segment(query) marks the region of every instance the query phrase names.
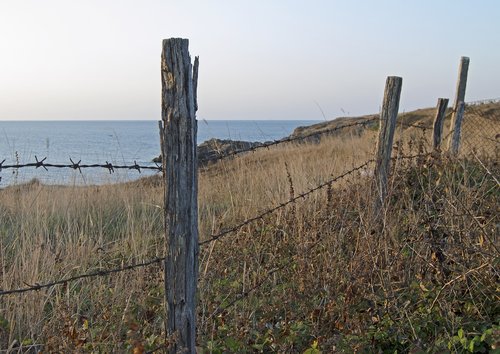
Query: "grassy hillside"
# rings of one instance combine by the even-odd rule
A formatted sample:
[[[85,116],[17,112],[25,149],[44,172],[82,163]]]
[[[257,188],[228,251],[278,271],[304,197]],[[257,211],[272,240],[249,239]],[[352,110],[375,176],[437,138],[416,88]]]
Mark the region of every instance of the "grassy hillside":
[[[483,152],[466,150],[459,159],[431,157],[394,160],[388,202],[381,214],[373,212],[372,165],[201,248],[198,319],[199,346],[206,352],[354,352],[434,352],[490,349],[499,345],[499,195],[499,171],[494,144]],[[0,288],[5,290],[61,278],[98,269],[106,269],[163,255],[163,188],[159,178],[149,178],[134,183],[95,187],[49,187],[37,183],[0,189]],[[54,288],[0,298],[0,349],[7,349],[10,344],[27,346],[43,343],[45,351],[117,352],[131,349],[138,353],[163,345],[164,332],[163,273],[161,263],[146,268],[68,283]],[[200,238],[204,239],[283,202],[372,158],[377,132],[377,123],[365,128],[350,128],[315,142],[280,145],[210,165],[200,170]],[[431,131],[400,125],[395,139],[399,156],[428,152]],[[432,109],[403,114],[401,120],[406,124],[431,125]],[[499,106],[481,106],[478,117],[488,123],[497,121]],[[495,143],[471,133],[471,144]],[[327,129],[326,124],[308,129]],[[295,134],[308,134],[306,128]],[[342,119],[328,124],[342,124]]]

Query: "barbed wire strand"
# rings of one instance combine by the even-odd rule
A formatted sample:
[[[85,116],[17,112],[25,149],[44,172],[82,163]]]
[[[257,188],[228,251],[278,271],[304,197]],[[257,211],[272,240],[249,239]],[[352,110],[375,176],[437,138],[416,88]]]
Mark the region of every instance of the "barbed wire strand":
[[[366,118],[360,122],[356,122],[339,126],[321,131],[299,136],[293,136],[264,143],[245,149],[237,150],[225,153],[218,153],[221,154],[210,162],[215,162],[247,152],[253,152],[257,150],[286,143],[304,140],[341,130],[347,128],[358,126],[365,126],[370,123],[379,120],[379,116],[374,116],[376,117]],[[396,124],[408,127],[412,127],[424,130],[432,129],[432,127],[422,126],[422,125],[406,123],[400,121]],[[500,99],[494,99],[490,100],[486,100],[466,103],[476,105],[485,104],[495,102],[500,102]],[[445,119],[452,115],[453,111],[446,114]],[[403,118],[404,114],[400,117]]]
[[[344,173],[322,183],[311,189],[273,207],[264,211],[259,214],[240,223],[230,228],[223,230],[216,234],[212,234],[209,239],[199,242],[199,247],[215,241],[226,235],[239,230],[245,226],[259,220],[261,220],[266,216],[293,203],[297,202],[300,199],[305,199],[305,197],[342,179],[366,167],[371,163],[376,161],[373,159],[369,159],[364,163]],[[433,153],[424,153],[426,154],[406,155],[399,155],[391,158],[391,160],[410,159],[421,158],[431,156]]]
[[[274,268],[267,272],[263,278],[257,283],[252,287],[247,290],[241,292],[237,294],[235,298],[230,302],[224,306],[218,306],[208,317],[205,321],[208,321],[222,312],[237,304],[238,302],[247,297],[253,292],[263,286],[266,282],[273,274],[286,268],[293,263],[293,258],[292,258],[280,266]],[[392,160],[405,159],[413,159],[419,157],[430,156],[432,153],[427,153],[425,154],[396,156],[392,158]],[[322,240],[320,239],[312,244],[304,253],[308,253],[314,248],[320,244]],[[367,165],[369,163],[374,161],[370,160],[361,165],[357,169],[361,168]],[[326,184],[331,183],[331,181],[326,182]]]
[[[285,138],[263,143],[246,149],[237,150],[225,153],[219,153],[221,154],[211,161],[216,162],[237,155],[248,152],[253,152],[262,149],[267,148],[285,143],[295,142],[331,133],[347,128],[358,126],[364,126],[373,121],[377,120],[379,117],[372,117],[374,118],[369,118],[362,121],[343,125],[328,129],[304,135],[296,136],[290,136]]]
[[[297,202],[300,198],[305,199],[305,197],[313,193],[366,167],[375,160],[371,159],[364,163],[346,172],[320,184],[317,186],[292,198],[287,201],[265,211],[254,217],[247,219],[239,224],[213,235],[208,239],[199,243],[200,246],[213,242],[228,234],[237,231],[245,226],[263,218],[268,215],[291,204]],[[4,290],[0,289],[0,296],[12,294],[16,294],[39,290],[85,278],[101,276],[106,276],[110,274],[117,273],[151,265],[163,261],[166,257],[158,257],[141,263],[132,264],[116,268],[105,270],[99,270],[62,279],[42,284],[37,283],[23,288]],[[401,155],[391,158],[396,160],[403,159],[412,159],[431,155],[431,153],[423,154],[401,156]]]
[[[224,236],[233,232],[237,231],[243,227],[256,221],[262,219],[266,216],[295,202],[300,199],[303,199],[307,196],[337,181],[346,177],[351,174],[364,168],[374,161],[372,158],[364,163],[342,174],[320,184],[315,187],[292,198],[285,202],[283,202],[251,218],[247,219],[239,224],[232,227],[224,230],[216,234],[212,234],[210,238],[199,243],[200,246],[210,243],[219,239]]]
[[[130,264],[125,266],[104,270],[99,270],[66,278],[42,284],[38,284],[30,285],[24,288],[21,288],[9,290],[4,290],[0,289],[0,296],[12,294],[17,294],[49,288],[54,286],[63,284],[85,278],[97,277],[106,276],[115,273],[119,273],[125,271],[132,270],[138,268],[145,267],[157,263],[164,261],[165,257],[159,257],[152,259],[148,260],[141,263]]]
[[[115,165],[107,161],[105,164],[81,164],[81,160],[75,163],[70,157],[70,164],[61,164],[45,163],[46,157],[40,160],[35,154],[35,162],[28,163],[22,164],[18,164],[4,165],[5,159],[0,162],[0,171],[4,169],[18,169],[30,167],[40,168],[41,167],[48,171],[48,168],[69,168],[77,170],[81,173],[81,168],[103,168],[107,169],[111,173],[113,173],[115,169],[120,169],[137,170],[140,174],[142,170],[154,170],[161,171],[162,167],[158,165],[154,166],[139,165],[135,160],[133,165]]]
[[[162,171],[162,167],[157,164],[154,166],[139,165],[135,160],[133,165],[114,165],[108,161],[104,164],[81,164],[81,160],[76,163],[70,158],[71,164],[57,164],[45,163],[46,157],[39,161],[35,154],[35,162],[22,164],[3,165],[6,159],[0,162],[0,171],[3,169],[17,169],[29,167],[41,168],[70,168],[81,171],[81,168],[103,168],[108,169],[111,174],[116,169],[127,169],[141,171],[141,169]],[[343,125],[321,131],[299,136],[292,136],[285,138],[263,143],[259,145],[246,149],[232,151],[224,154],[220,154],[213,162],[217,161],[247,152],[253,152],[260,149],[267,148],[284,143],[299,141],[331,133],[347,128],[358,126],[364,126],[371,122],[378,120],[379,116],[366,118],[362,121]],[[486,99],[466,102],[466,106],[472,110],[477,109],[478,106],[500,102],[500,98]],[[425,130],[433,128],[415,124],[398,122],[399,125],[417,128]],[[447,118],[452,114],[453,110],[446,115]]]

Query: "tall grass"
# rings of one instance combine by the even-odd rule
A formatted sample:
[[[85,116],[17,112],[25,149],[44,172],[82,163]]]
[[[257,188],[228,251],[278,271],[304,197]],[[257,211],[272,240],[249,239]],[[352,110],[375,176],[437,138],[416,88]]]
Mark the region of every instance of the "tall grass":
[[[381,215],[372,211],[373,189],[369,168],[201,248],[198,318],[199,345],[207,352],[244,352],[363,351],[458,350],[464,346],[491,347],[498,338],[499,301],[498,288],[498,185],[494,178],[499,172],[494,160],[478,162],[474,157],[455,159],[429,157],[410,161],[394,160],[389,199]],[[163,188],[157,177],[137,182],[109,186],[53,187],[34,183],[0,190],[0,289],[10,289],[103,268],[108,268],[164,254],[163,229]],[[163,266],[159,265],[106,277],[86,279],[45,290],[0,298],[0,346],[43,344],[45,351],[97,351],[150,350],[163,343],[164,333]],[[290,144],[224,161],[200,170],[200,235],[201,239],[253,216],[358,165],[372,157],[376,130],[367,130],[360,135],[353,130],[341,136],[324,138],[320,144]],[[425,152],[430,137],[415,129],[397,135],[399,155]]]

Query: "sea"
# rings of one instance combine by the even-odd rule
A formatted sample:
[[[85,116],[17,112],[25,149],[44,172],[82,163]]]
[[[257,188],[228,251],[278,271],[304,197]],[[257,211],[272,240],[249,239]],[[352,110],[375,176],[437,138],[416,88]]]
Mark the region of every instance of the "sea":
[[[0,121],[0,162],[7,165],[31,163],[43,159],[45,163],[60,164],[70,164],[72,159],[77,164],[81,159],[81,164],[104,164],[108,162],[115,165],[131,165],[135,163],[146,166],[155,166],[152,160],[160,154],[159,130],[157,121],[146,120],[128,121],[97,121]],[[158,172],[147,170],[116,170],[112,173],[105,169],[97,168],[87,168],[80,171],[67,168],[62,169],[35,167],[2,170],[0,165],[0,188],[25,183],[35,179],[45,184],[68,185],[87,185],[117,183],[131,181]],[[198,131],[197,142],[201,143],[212,138],[262,142],[280,139],[291,134],[296,127],[314,124],[320,121],[309,120],[198,120]]]

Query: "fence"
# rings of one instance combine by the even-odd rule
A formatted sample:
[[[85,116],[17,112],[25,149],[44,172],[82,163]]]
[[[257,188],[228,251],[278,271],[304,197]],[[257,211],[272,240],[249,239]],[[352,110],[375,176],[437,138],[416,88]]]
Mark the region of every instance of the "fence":
[[[469,153],[478,154],[485,157],[496,158],[498,161],[500,150],[500,113],[494,107],[500,100],[488,100],[480,102],[467,103],[465,109],[462,150],[465,154]]]
[[[167,250],[165,256],[146,259],[114,268],[96,270],[51,281],[32,284],[13,289],[0,289],[0,297],[45,289],[82,279],[107,276],[165,262],[165,289],[168,321],[165,345],[152,351],[169,349],[172,353],[186,347],[189,352],[195,352],[196,336],[196,292],[198,280],[198,259],[199,247],[204,247],[259,221],[264,221],[265,217],[296,203],[321,190],[330,191],[334,184],[361,171],[374,170],[374,211],[379,214],[384,208],[388,192],[388,177],[391,172],[391,161],[423,159],[435,155],[435,151],[427,152],[423,151],[414,155],[405,155],[398,152],[393,156],[393,141],[398,124],[403,127],[429,131],[431,127],[417,125],[397,120],[402,81],[399,77],[388,77],[380,117],[361,120],[309,134],[277,140],[247,149],[232,151],[219,156],[214,163],[241,155],[280,145],[314,140],[345,129],[370,127],[375,122],[380,122],[376,156],[297,195],[292,189],[289,199],[268,208],[240,222],[198,240],[196,132],[195,116],[197,108],[196,93],[198,66],[198,58],[191,67],[187,40],[170,39],[163,42],[162,63],[163,102],[160,129],[163,166],[120,165],[105,164],[85,164],[71,160],[66,164],[52,164],[36,157],[34,162],[22,164],[5,164],[5,159],[0,164],[0,170],[28,168],[66,168],[80,171],[86,168],[102,168],[112,173],[115,169],[140,170],[154,170],[164,173],[165,187],[165,227]],[[492,101],[464,105],[465,83],[459,85],[461,92],[457,94],[457,102],[448,136],[443,137],[443,127],[446,116],[447,99],[439,99],[432,127],[432,150],[442,150],[441,142],[450,136],[450,152],[459,153],[461,131],[463,135],[463,145],[472,151],[485,150],[498,152],[499,117],[485,109]],[[239,292],[233,299],[220,305],[208,315],[207,319],[214,318],[234,305],[262,286],[277,273],[291,265],[292,259],[268,271],[251,287]],[[321,244],[321,239],[312,243],[304,252],[308,253]],[[460,80],[466,80],[461,68]]]

